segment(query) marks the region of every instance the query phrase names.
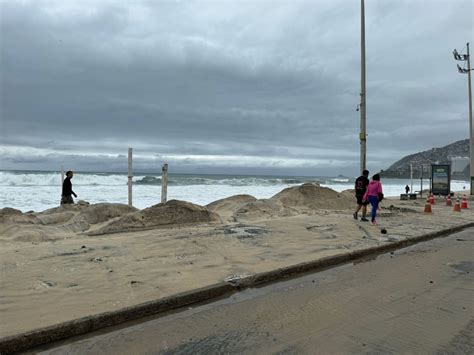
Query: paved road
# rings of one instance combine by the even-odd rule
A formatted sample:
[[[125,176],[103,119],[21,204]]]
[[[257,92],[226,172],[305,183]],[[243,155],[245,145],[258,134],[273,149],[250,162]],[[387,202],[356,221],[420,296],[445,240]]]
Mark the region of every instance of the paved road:
[[[49,349],[43,348],[43,354],[149,354],[153,353],[172,354],[213,354],[217,353],[246,354],[395,353],[474,353],[474,228],[459,233],[369,260],[314,274],[261,288],[243,291],[226,299],[123,328],[61,344]]]

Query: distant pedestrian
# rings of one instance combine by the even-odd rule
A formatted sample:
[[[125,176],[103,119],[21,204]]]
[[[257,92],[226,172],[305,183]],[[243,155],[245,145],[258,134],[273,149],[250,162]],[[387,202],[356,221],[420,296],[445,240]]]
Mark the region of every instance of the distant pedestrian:
[[[67,171],[66,173],[66,177],[63,182],[62,189],[61,205],[66,204],[74,204],[74,199],[73,201],[72,195],[77,198],[77,197],[76,193],[72,190],[72,185],[71,180],[73,177],[73,172],[71,171]]]
[[[364,170],[362,175],[357,178],[355,182],[355,194],[357,202],[357,207],[353,215],[354,219],[358,220],[358,213],[362,208],[362,216],[361,221],[369,221],[366,219],[366,215],[368,202],[363,200],[363,198],[366,192],[369,181],[368,177],[369,175],[369,170]]]
[[[376,215],[379,203],[383,198],[382,185],[380,181],[380,174],[375,174],[369,184],[366,192],[363,199],[365,201],[369,201],[372,207],[371,214],[371,225],[377,225],[376,219]]]
[[[408,195],[408,194],[410,190],[410,188],[407,184],[405,187],[406,194]]]

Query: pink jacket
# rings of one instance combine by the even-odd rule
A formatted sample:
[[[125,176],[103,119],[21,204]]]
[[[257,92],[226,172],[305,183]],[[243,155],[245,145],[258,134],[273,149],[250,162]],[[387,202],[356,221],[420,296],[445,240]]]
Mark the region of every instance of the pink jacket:
[[[371,180],[367,188],[367,190],[363,198],[364,200],[368,200],[368,196],[378,196],[378,194],[383,192],[382,190],[382,186],[380,182],[381,181]]]

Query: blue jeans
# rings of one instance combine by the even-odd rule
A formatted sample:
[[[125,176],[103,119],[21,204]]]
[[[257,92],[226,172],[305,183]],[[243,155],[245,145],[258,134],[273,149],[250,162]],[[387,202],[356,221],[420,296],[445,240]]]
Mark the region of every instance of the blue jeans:
[[[379,196],[375,196],[369,195],[368,198],[369,202],[370,202],[372,207],[371,214],[371,221],[374,222],[375,220],[378,207],[379,202],[378,197]]]

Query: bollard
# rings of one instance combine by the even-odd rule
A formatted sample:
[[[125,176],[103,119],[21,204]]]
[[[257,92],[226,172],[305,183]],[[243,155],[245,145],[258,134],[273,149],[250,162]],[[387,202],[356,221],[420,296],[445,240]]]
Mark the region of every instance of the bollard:
[[[460,203],[459,196],[458,196],[454,205],[453,211],[456,212],[461,212],[461,208]]]
[[[424,213],[428,213],[431,214],[432,212],[431,204],[432,206],[432,204],[429,197],[428,197],[426,201],[424,209]]]
[[[452,206],[452,202],[451,197],[448,193],[448,195],[446,199],[446,205],[448,206]]]

